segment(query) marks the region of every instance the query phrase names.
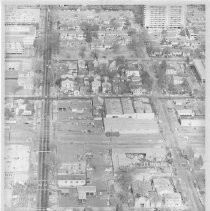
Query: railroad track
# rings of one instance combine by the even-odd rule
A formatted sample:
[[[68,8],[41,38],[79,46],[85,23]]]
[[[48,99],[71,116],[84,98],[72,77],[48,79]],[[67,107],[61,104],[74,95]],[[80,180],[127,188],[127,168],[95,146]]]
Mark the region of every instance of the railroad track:
[[[42,113],[43,119],[42,117],[40,128],[41,126],[40,133],[39,152],[38,173],[38,181],[37,202],[37,211],[46,211],[48,207],[49,186],[48,175],[48,163],[49,145],[49,141],[50,119],[50,98],[49,100],[50,92],[50,83],[48,78],[49,70],[48,64],[51,59],[51,48],[49,48],[48,41],[48,33],[50,33],[49,22],[49,14],[48,7],[46,7],[45,10],[45,20],[44,41],[44,47],[43,60],[44,70],[43,77],[42,100]]]

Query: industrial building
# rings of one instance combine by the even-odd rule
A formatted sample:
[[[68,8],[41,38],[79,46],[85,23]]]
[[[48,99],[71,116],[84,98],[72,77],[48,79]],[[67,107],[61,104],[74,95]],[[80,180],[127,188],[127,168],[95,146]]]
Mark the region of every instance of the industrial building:
[[[172,6],[172,5],[165,6],[157,5],[153,6],[147,5],[146,7],[145,5],[144,15],[145,19],[144,17],[145,22],[144,24],[147,29],[152,30],[161,30],[169,28],[176,28],[180,29],[180,28],[185,26],[185,14],[186,10],[185,6],[180,6],[176,5]]]
[[[6,181],[12,184],[19,183],[24,184],[29,178],[29,169],[30,163],[29,165],[30,157],[30,147],[25,145],[21,145],[13,144],[11,145],[6,145],[5,148],[5,163],[4,161],[5,169],[5,175]]]
[[[155,115],[154,114],[154,113],[150,104],[149,98],[106,98],[105,101],[105,106],[106,118],[126,118],[141,119],[145,119],[154,120]]]
[[[159,128],[157,122],[156,122],[153,120],[144,119],[122,118],[105,118],[104,121],[105,129],[105,133],[110,132],[119,132],[119,134],[158,134],[159,132]]]

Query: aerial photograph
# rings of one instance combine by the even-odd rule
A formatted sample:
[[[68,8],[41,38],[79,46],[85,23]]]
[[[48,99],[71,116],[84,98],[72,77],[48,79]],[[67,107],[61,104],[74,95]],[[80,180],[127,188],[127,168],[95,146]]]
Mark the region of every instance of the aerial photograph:
[[[148,5],[70,5],[19,4],[5,5],[4,22],[5,49],[4,64],[4,102],[3,106],[4,118],[4,153],[3,157],[4,167],[4,211],[205,211],[205,179],[206,162],[205,157],[205,91],[206,71],[205,65],[206,5],[202,4]]]

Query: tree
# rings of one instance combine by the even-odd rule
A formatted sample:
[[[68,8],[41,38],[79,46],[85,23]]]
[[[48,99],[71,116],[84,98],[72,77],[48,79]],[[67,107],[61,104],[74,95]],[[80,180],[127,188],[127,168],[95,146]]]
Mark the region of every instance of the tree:
[[[120,45],[118,43],[114,43],[112,47],[113,48],[113,52],[116,53],[117,53],[120,48]]]
[[[184,28],[182,28],[179,34],[181,36],[186,36],[186,29]]]
[[[59,33],[54,31],[50,33],[47,36],[47,49],[51,49],[53,53],[59,53],[60,44],[59,37]],[[36,38],[34,41],[33,45],[36,50],[36,54],[37,53],[41,55],[43,55],[45,49],[44,48],[46,44],[46,40],[45,40],[44,36],[39,36],[41,37]]]
[[[98,55],[99,55],[98,51],[94,50],[96,51],[91,51],[90,53],[90,57],[92,57],[94,59],[98,59]]]
[[[55,81],[55,85],[59,87],[60,88],[61,87],[61,83],[62,79],[61,78],[57,78]]]
[[[21,86],[13,86],[11,90],[11,91],[13,94],[14,95],[19,91],[23,89],[23,87]]]
[[[122,204],[117,204],[116,207],[116,211],[123,211],[123,207]]]
[[[148,55],[151,55],[154,51],[153,47],[151,45],[147,45],[149,46],[146,46],[146,50]]]
[[[189,65],[190,59],[188,55],[186,58],[186,62],[188,66]]]
[[[173,83],[169,83],[168,85],[168,89],[170,92],[174,92],[175,91],[175,87]]]
[[[36,73],[33,78],[33,83],[35,87],[39,88],[41,86],[42,82],[42,74],[38,74]]]
[[[92,37],[97,37],[97,33],[99,29],[99,25],[95,24],[93,24],[93,25],[86,22],[82,22],[80,25],[81,28],[84,33],[86,40],[86,42],[91,43],[92,41]]]
[[[160,70],[164,72],[165,74],[166,70],[167,64],[165,60],[163,60],[160,66]]]
[[[186,78],[184,78],[182,85],[183,87],[188,88],[189,86],[189,84]]]
[[[170,50],[171,49],[167,47],[165,48],[164,48],[162,53],[168,56],[171,52]]]
[[[127,29],[131,26],[131,24],[128,18],[127,17],[125,22],[124,26],[125,24],[124,28]]]
[[[152,87],[153,81],[149,74],[147,73],[149,72],[143,71],[142,72],[142,76],[141,74],[143,88],[147,89],[151,89]]]
[[[117,29],[119,27],[119,23],[117,22],[116,18],[112,18],[109,23],[110,27],[111,27],[115,29]]]
[[[83,59],[85,56],[85,52],[81,50],[79,52],[79,56]]]
[[[32,103],[30,103],[26,105],[26,110],[31,111],[33,114],[34,112],[34,104]]]
[[[10,109],[6,107],[5,110],[5,118],[8,119],[13,118],[14,117],[14,113],[12,113]]]
[[[138,34],[137,33],[136,29],[132,28],[131,27],[128,31],[128,35],[131,36]]]
[[[139,35],[135,34],[137,35],[133,35],[131,41],[128,46],[129,49],[133,51],[134,51],[135,55],[138,57],[144,57],[144,55],[145,39],[142,35],[138,34]]]
[[[201,155],[199,157],[194,160],[194,162],[195,168],[200,169],[203,165],[203,159]]]
[[[140,5],[135,5],[132,10],[133,10],[135,21],[137,24],[141,24],[142,27],[144,23],[144,6]]]

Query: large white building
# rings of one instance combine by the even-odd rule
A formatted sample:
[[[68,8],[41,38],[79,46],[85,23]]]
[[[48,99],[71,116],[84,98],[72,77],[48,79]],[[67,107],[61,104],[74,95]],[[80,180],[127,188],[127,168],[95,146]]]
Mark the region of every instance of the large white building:
[[[164,6],[158,5],[150,6],[152,5],[149,5],[145,6],[144,14],[145,26],[147,29],[156,30],[162,30],[168,28],[180,28],[185,26],[185,15],[186,11],[185,6],[171,5]]]
[[[21,183],[22,184],[28,180],[29,176],[29,168],[30,154],[30,150],[29,146],[23,145],[6,145],[5,148],[5,177],[7,182],[13,184],[17,183]]]

